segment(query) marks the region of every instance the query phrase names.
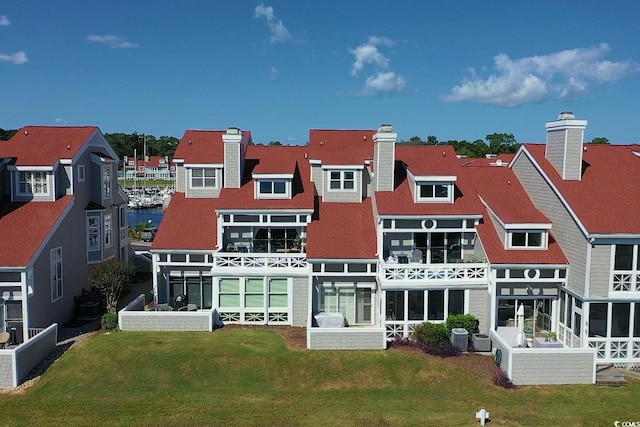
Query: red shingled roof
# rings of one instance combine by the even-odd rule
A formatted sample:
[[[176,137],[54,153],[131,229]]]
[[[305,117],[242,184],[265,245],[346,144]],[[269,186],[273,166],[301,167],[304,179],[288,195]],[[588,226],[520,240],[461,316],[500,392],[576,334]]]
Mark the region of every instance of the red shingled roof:
[[[377,248],[375,222],[370,198],[366,198],[362,203],[321,203],[319,209],[319,219],[312,222],[308,227],[307,238],[308,243],[307,252],[307,257],[311,259],[377,259],[376,252]]]
[[[613,233],[640,234],[640,221],[638,221],[638,202],[640,198],[640,159],[634,152],[640,152],[640,145],[609,145],[585,144],[586,149],[583,153],[584,171],[581,181],[565,181],[545,157],[545,145],[537,144],[527,144],[524,149],[531,154],[571,207],[589,233]]]
[[[186,164],[220,164],[224,163],[224,143],[222,137],[227,131],[193,130],[187,130],[180,142],[174,154],[174,159],[183,159]],[[249,141],[251,141],[251,132],[247,131],[242,131],[242,135]]]
[[[17,157],[16,166],[53,166],[59,159],[71,159],[91,136],[99,129],[95,126],[77,127],[31,126],[22,127],[9,141],[0,142],[0,158],[7,157]]]
[[[321,160],[323,165],[364,165],[365,160],[372,160],[374,151],[373,146],[373,135],[378,131],[374,130],[326,130],[312,129],[310,132],[309,151],[308,155],[310,159]]]
[[[252,159],[256,159],[258,162],[253,169],[252,174],[293,174],[295,171],[297,159],[303,160],[304,153],[307,151],[307,147],[295,146],[258,146],[252,145],[247,148],[246,158]]]
[[[171,249],[180,250],[215,250],[217,242],[217,220],[215,211],[218,201],[217,199],[184,198],[184,193],[175,192],[164,215],[160,226],[152,245],[153,250]]]
[[[71,206],[74,196],[64,196],[54,202],[10,202],[6,199],[0,202],[0,267],[23,267],[28,265],[40,247],[46,243],[46,238],[56,224],[61,218],[64,213]]]

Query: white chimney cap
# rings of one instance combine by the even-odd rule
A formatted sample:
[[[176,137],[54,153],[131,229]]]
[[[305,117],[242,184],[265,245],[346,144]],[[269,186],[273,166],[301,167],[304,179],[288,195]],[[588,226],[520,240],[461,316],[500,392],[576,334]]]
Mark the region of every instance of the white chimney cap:
[[[393,132],[393,128],[391,124],[385,124],[381,125],[378,131],[380,133],[389,133]]]
[[[226,132],[226,134],[233,135],[239,135],[240,133],[240,129],[237,127],[229,127]]]
[[[558,118],[558,120],[570,120],[575,119],[575,115],[573,112],[565,111],[566,112],[561,112]]]

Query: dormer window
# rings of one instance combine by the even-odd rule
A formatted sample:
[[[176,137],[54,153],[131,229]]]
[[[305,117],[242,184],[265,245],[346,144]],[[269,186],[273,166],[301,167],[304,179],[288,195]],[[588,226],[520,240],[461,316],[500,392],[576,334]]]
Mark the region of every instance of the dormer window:
[[[291,198],[291,179],[275,178],[261,178],[256,180],[256,198],[258,199]]]
[[[510,231],[508,234],[509,247],[513,249],[546,249],[547,245],[547,232],[539,230],[525,231],[517,230],[519,231]]]
[[[355,190],[355,175],[354,171],[348,171],[344,170],[342,171],[330,171],[329,182],[329,190],[333,191],[346,190]]]
[[[286,183],[283,181],[261,181],[259,184],[259,193],[263,195],[267,195],[286,194]]]
[[[194,168],[190,169],[191,175],[191,188],[217,188],[216,169],[212,168]]]
[[[105,199],[111,197],[111,165],[106,163],[103,167],[103,195]]]
[[[430,183],[428,184],[419,184],[419,195],[421,199],[439,199],[448,200],[450,191],[450,184],[436,184]]]
[[[23,195],[44,195],[48,194],[48,179],[47,172],[19,172],[19,193]]]

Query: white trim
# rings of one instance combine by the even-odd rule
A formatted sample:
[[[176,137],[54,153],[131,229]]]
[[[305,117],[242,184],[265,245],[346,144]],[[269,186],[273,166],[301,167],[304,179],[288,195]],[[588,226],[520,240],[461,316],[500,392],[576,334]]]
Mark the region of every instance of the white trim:
[[[30,171],[37,172],[45,172],[49,171],[49,172],[54,170],[54,166],[25,166],[7,165],[7,169],[12,171],[27,172],[32,172]]]
[[[262,174],[257,174],[253,173],[252,176],[253,179],[259,180],[263,179],[264,180],[274,180],[289,179],[293,179],[294,175],[292,174],[270,174],[266,173]]]
[[[347,170],[360,169],[364,169],[365,165],[323,165],[322,168],[324,170]]]
[[[183,168],[184,167],[188,169],[196,168],[211,169],[222,169],[224,168],[224,164],[217,164],[219,163],[213,164],[204,164],[194,163],[190,163],[188,164],[183,164]]]
[[[507,230],[512,230],[516,231],[525,229],[530,230],[549,230],[553,227],[551,223],[502,223],[503,227]]]
[[[518,159],[523,155],[527,156],[527,157],[543,179],[550,187],[567,211],[585,237],[589,238],[589,234],[585,227],[580,220],[575,212],[573,211],[568,202],[544,171],[536,161],[532,154],[528,151],[523,144],[508,167],[513,168],[517,162]]]
[[[412,178],[414,182],[418,183],[426,180],[426,183],[430,183],[438,181],[438,182],[442,181],[447,182],[457,182],[457,176],[453,175],[415,175],[409,170],[407,170],[407,175]]]

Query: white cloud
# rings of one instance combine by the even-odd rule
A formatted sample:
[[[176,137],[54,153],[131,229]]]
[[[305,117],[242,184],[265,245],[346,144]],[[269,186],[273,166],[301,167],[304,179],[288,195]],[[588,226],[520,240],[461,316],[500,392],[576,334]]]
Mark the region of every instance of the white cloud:
[[[355,59],[351,73],[352,75],[356,75],[366,64],[374,64],[385,69],[388,66],[389,60],[378,50],[377,45],[393,46],[393,42],[389,39],[384,37],[370,36],[367,42],[354,49],[348,50],[354,55]]]
[[[0,15],[0,26],[9,26],[11,23],[7,16],[5,15]]]
[[[601,58],[611,50],[605,42],[594,47],[566,50],[546,55],[539,55],[512,60],[504,53],[494,56],[494,73],[485,79],[477,76],[474,70],[470,69],[471,78],[465,78],[461,84],[452,88],[451,93],[442,97],[445,102],[457,102],[466,101],[510,107],[539,102],[555,97],[563,101],[572,101],[580,98],[587,92],[590,85],[615,81],[640,70],[640,66],[631,60],[612,62]]]
[[[398,93],[404,88],[406,81],[399,75],[394,72],[379,72],[375,75],[367,78],[365,86],[365,93],[381,94],[388,93]]]
[[[25,52],[24,51],[20,51],[16,53],[11,55],[9,54],[1,54],[0,52],[0,61],[6,61],[11,62],[15,64],[23,64],[29,61],[28,60],[28,59]]]
[[[279,73],[278,69],[274,66],[272,66],[270,70],[270,79],[276,81],[279,79]]]
[[[292,37],[291,35],[281,20],[277,19],[271,6],[265,6],[262,3],[254,8],[254,18],[265,18],[270,29],[271,33],[270,41],[272,44],[280,42],[286,42]]]
[[[379,49],[379,47],[389,47],[394,45],[393,41],[385,37],[373,36],[369,36],[367,41],[354,49],[349,49],[349,52],[354,55],[354,61],[351,72],[354,77],[367,66],[372,65],[379,69],[374,71],[375,74],[370,74],[366,79],[364,87],[361,94],[369,95],[394,94],[400,92],[405,87],[406,83],[403,77],[393,71],[385,71],[389,66],[390,61]]]
[[[93,42],[97,42],[102,43],[111,48],[138,48],[138,43],[127,42],[126,38],[108,34],[106,35],[91,35],[87,36],[87,40]]]

